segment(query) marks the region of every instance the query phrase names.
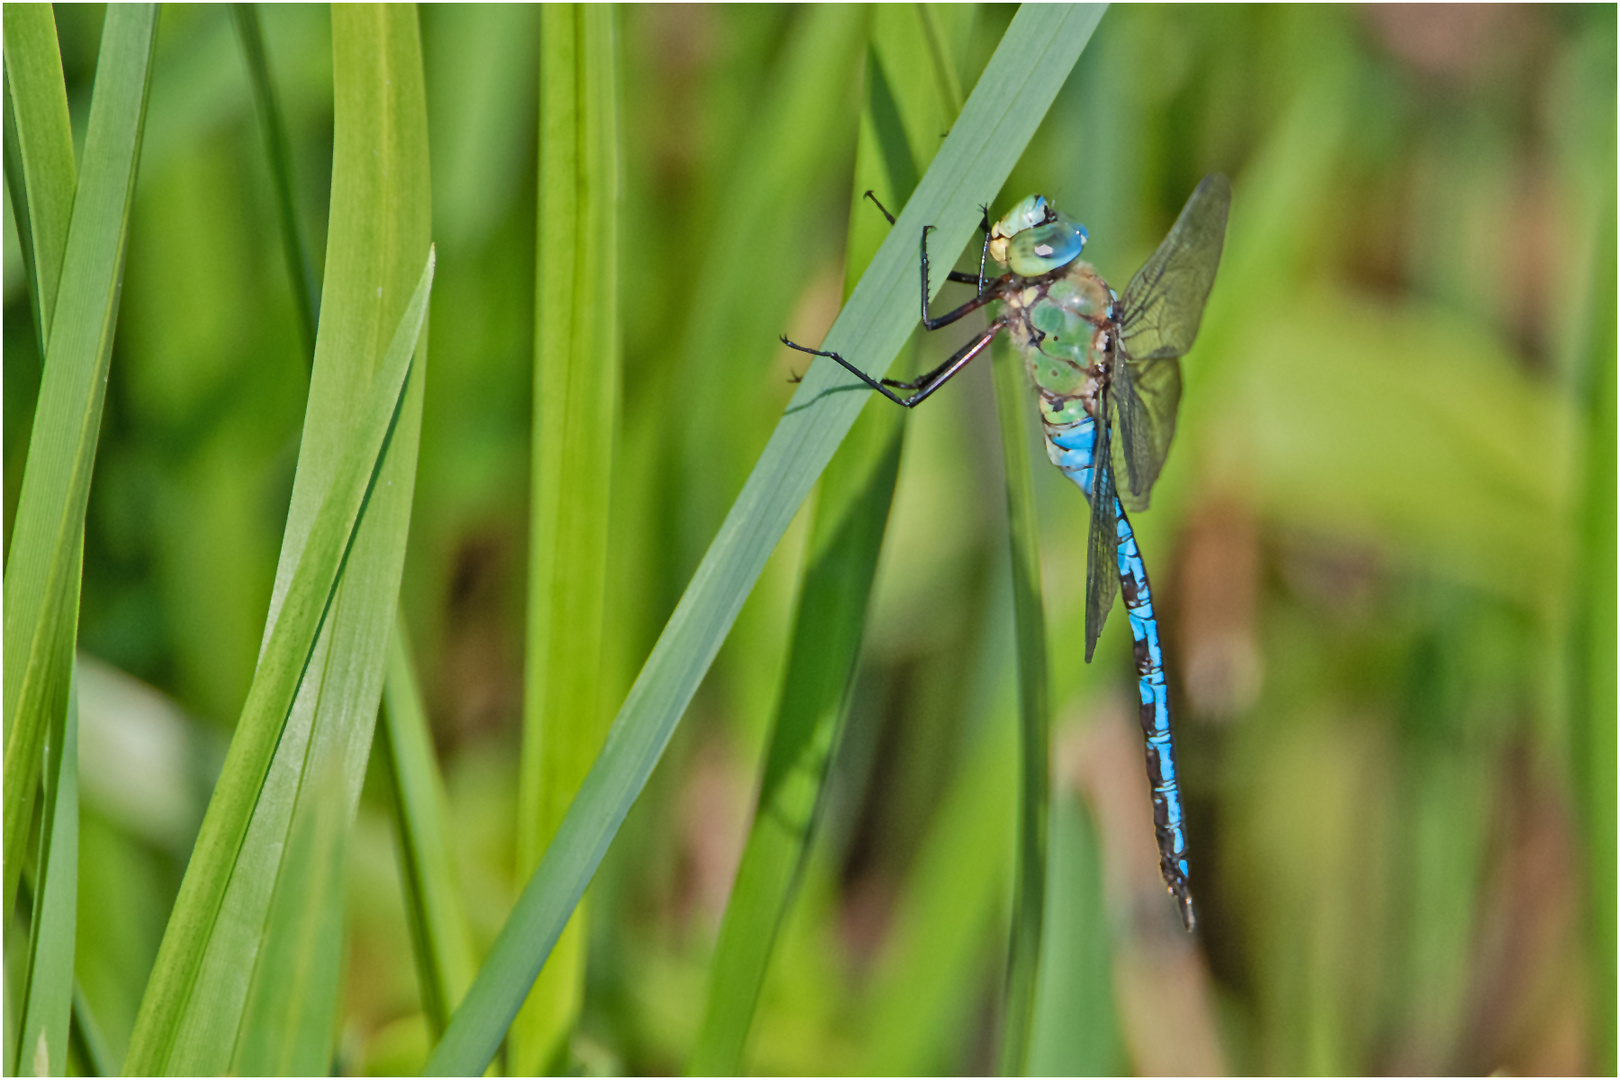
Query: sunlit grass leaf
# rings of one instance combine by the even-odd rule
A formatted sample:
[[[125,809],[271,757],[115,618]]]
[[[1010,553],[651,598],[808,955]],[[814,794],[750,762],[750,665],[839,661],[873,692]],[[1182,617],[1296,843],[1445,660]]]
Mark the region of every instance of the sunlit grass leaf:
[[[37,341],[46,342],[54,311],[76,187],[76,172],[69,112],[55,23],[50,4],[22,3],[7,5],[4,11],[5,99],[5,173],[17,222],[18,237],[27,270]]]
[[[611,480],[619,399],[620,333],[618,298],[619,141],[615,12],[607,5],[546,5],[540,12],[540,137],[528,600],[523,734],[516,830],[518,881],[532,873],[601,746],[607,720],[601,674]],[[577,1019],[584,991],[584,909],[577,911],[509,1033],[507,1067],[517,1075],[550,1071]]]
[[[16,1060],[7,1062],[12,1075],[66,1076],[69,1023],[73,1003],[78,861],[78,710],[76,686],[71,689],[64,719],[52,725],[52,739],[46,749],[44,794],[45,810],[41,825],[39,872],[34,887],[27,972],[18,1000],[21,1015]]]
[[[824,797],[829,765],[840,741],[900,458],[905,413],[884,401],[865,411],[830,463],[821,482],[785,678],[766,756],[755,815],[718,937],[704,1022],[687,1071],[694,1076],[738,1074],[756,1003],[782,919],[793,900]],[[846,258],[846,291],[852,290],[890,227],[863,195],[869,190],[899,207],[910,198],[918,177],[961,107],[959,83],[939,21],[953,11],[971,17],[971,10],[892,5],[874,8]],[[929,50],[911,47],[918,38],[937,44]]]
[[[771,552],[868,398],[868,391],[830,361],[818,360],[809,371],[617,716],[607,743],[428,1064],[429,1073],[479,1072],[487,1063],[668,740]],[[1062,84],[1097,20],[1097,11],[1064,6],[1030,7],[1019,10],[956,125],[823,343],[871,369],[885,369],[916,321],[915,239],[924,223],[937,223],[938,251],[959,251],[979,220],[974,208],[993,197]]]
[[[256,810],[232,883],[198,985],[219,988],[194,995],[194,1038],[182,1037],[211,1064],[210,1029],[239,1024],[240,1037],[229,1068],[235,1073],[306,1072],[329,1067],[339,1004],[344,904],[344,852],[366,770],[396,611],[414,488],[426,359],[425,310],[411,347],[413,372],[340,581]],[[319,492],[333,471],[334,451],[365,395],[388,331],[402,307],[414,318],[417,296],[405,303],[430,239],[427,124],[417,12],[414,7],[334,7],[332,14],[336,118],[330,231],[308,409],[271,614]],[[240,970],[248,958],[233,937],[247,927],[261,934],[246,1000],[239,1005]],[[403,342],[396,336],[380,366],[386,368]],[[300,877],[322,888],[300,890]]]
[[[256,1073],[320,1068],[330,1059],[341,962],[342,876],[320,868],[339,866],[363,780],[395,613],[414,481],[426,358],[423,334],[431,270],[417,270],[429,243],[426,119],[415,8],[337,7],[332,12],[336,117],[331,216],[321,317],[301,448],[270,616],[279,625],[278,603],[302,553],[323,488],[345,467],[340,454],[357,412],[365,416],[373,371],[391,372],[401,356],[415,355],[389,438],[317,641],[269,767],[191,992],[171,1066],[183,1071]],[[343,808],[341,828],[297,828],[306,800]],[[278,909],[292,894],[280,879],[305,872],[331,887],[303,896],[284,919]],[[384,354],[386,336],[401,310],[404,318]],[[292,965],[269,957],[284,951],[295,954]],[[221,1046],[234,1041],[234,1056],[221,1060]]]
[[[441,1031],[474,974],[468,927],[456,888],[444,832],[443,792],[425,710],[410,653],[404,619],[397,620],[386,668],[380,743],[394,799],[405,905],[417,966],[424,1013],[435,1031]],[[247,60],[275,187],[285,258],[307,347],[314,348],[318,291],[297,218],[293,166],[265,48],[256,4],[237,4],[233,7]],[[284,869],[272,911],[284,915],[285,933],[296,935],[303,929],[288,919],[303,888],[286,884],[322,872],[310,849],[293,850],[299,862]],[[294,1062],[278,1055],[277,1041],[263,1037],[279,1027],[268,1015],[264,1023],[247,1025],[261,1046],[244,1050],[244,1057],[279,1072],[317,1069],[322,1061]],[[336,837],[301,811],[292,828],[323,830],[309,835],[309,843],[336,851]],[[323,938],[329,943],[341,930],[331,922],[339,910],[328,904]],[[328,858],[324,885],[335,887],[334,864]],[[331,803],[330,778],[320,790]],[[340,801],[330,811],[344,818]],[[281,981],[273,973],[259,985]],[[309,1017],[311,1027],[321,1023],[320,1017]],[[284,1009],[294,1002],[283,1000],[277,1003]]]
[[[262,883],[274,882],[275,866],[261,858],[252,868],[242,864],[251,821],[265,791],[268,771],[307,671],[324,671],[329,679],[343,672],[329,645],[319,657],[316,643],[341,586],[366,577],[357,532],[386,499],[395,438],[413,400],[420,405],[419,379],[410,380],[434,271],[431,252],[374,380],[340,432],[344,437],[330,448],[329,485],[307,527],[293,573],[284,590],[217,787],[206,814],[141,1007],[125,1068],[138,1074],[180,1070],[200,1057],[229,1057],[252,969],[237,972],[234,1000],[195,1000],[198,979],[210,946],[220,934],[256,947],[262,924],[220,924],[221,909],[237,871],[250,872]],[[370,284],[353,270],[330,273],[327,280]],[[346,361],[352,366],[368,367],[365,353],[356,349]],[[333,245],[359,242],[335,227]],[[345,305],[325,304],[330,321]],[[293,802],[288,791],[279,800],[290,814]]]
[[[149,4],[108,9],[85,147],[84,166],[75,195],[37,405],[4,583],[4,905],[9,912],[15,894],[39,779],[41,748],[47,730],[67,707],[77,620],[84,523],[112,346],[130,203],[141,139],[157,9]],[[60,189],[70,179],[59,175],[64,162],[58,153],[40,186]],[[35,60],[37,77],[48,78],[49,64]],[[45,244],[37,244],[35,257],[46,258]],[[49,44],[43,35],[35,35],[35,48]],[[19,129],[19,143],[33,138]]]

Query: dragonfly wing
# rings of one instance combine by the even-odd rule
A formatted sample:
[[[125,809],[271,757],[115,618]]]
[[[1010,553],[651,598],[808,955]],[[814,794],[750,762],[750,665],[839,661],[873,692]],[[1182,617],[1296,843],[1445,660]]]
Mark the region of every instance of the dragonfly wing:
[[[1181,380],[1178,358],[1193,345],[1221,255],[1231,195],[1228,179],[1218,173],[1207,176],[1193,192],[1167,237],[1129,283],[1118,307],[1120,357],[1114,372],[1120,427],[1121,455],[1128,484],[1127,505],[1134,509],[1144,509],[1173,437]]]
[[[1099,395],[1097,413],[1103,420],[1096,425],[1097,444],[1094,450],[1091,501],[1091,518],[1088,536],[1086,627],[1086,661],[1090,662],[1098,639],[1119,587],[1117,559],[1117,506],[1113,468],[1109,443],[1106,402],[1107,392]]]
[[[1216,173],[1206,177],[1194,191],[1171,230],[1156,252],[1132,279],[1120,301],[1120,344],[1130,359],[1137,362],[1183,355],[1193,344],[1215,275],[1223,246],[1231,194],[1226,176]]]
[[[1148,508],[1150,491],[1160,472],[1173,438],[1182,383],[1179,359],[1168,357],[1137,362],[1117,364],[1113,381],[1116,394],[1115,411],[1120,437],[1114,445],[1114,469],[1116,477],[1123,473],[1127,479],[1127,490],[1121,493],[1122,502],[1134,512]]]

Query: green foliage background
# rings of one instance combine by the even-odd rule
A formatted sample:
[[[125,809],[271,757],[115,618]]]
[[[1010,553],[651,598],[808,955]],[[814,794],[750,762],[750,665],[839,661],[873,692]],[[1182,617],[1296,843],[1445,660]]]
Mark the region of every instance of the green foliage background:
[[[1130,7],[1109,10],[994,206],[1037,189],[1088,225],[1088,257],[1119,288],[1153,248],[1202,174],[1223,169],[1235,187],[1227,250],[1187,378],[1177,442],[1150,512],[1134,518],[1164,620],[1202,926],[1186,939],[1157,878],[1124,619],[1116,612],[1092,666],[1082,663],[1085,503],[1054,469],[1035,473],[1055,733],[1046,933],[1028,1068],[1036,1072],[1602,1072],[1614,1069],[1615,9]],[[228,9],[161,10],[109,383],[86,525],[78,632],[81,798],[76,977],[113,1062],[120,1061],[224,748],[252,681],[297,463],[311,364],[247,63]],[[848,719],[811,855],[772,957],[744,1061],[756,1073],[973,1072],[993,1070],[1012,889],[1017,707],[1006,522],[989,364],[977,365],[910,418]],[[824,32],[831,69],[800,55],[813,9],[657,6],[618,10],[620,403],[614,439],[599,697],[617,708],[783,411],[802,366],[775,338],[819,342],[843,296],[851,192],[868,47],[862,35]],[[437,263],[402,614],[444,783],[450,875],[481,957],[517,897],[515,834],[530,516],[540,17],[532,7],[445,6],[419,10]],[[702,1024],[715,939],[747,828],[783,675],[807,537],[803,512],[775,554],[592,886],[580,1020],[558,1065],[593,1072],[679,1072]],[[389,775],[375,752],[347,857],[346,950],[333,1068],[352,1073],[420,1070],[436,1036],[412,960]],[[287,135],[299,229],[320,277],[333,157],[332,27],[326,8],[266,5],[259,18]],[[12,213],[5,220],[4,489],[8,548],[42,368]],[[55,9],[75,139],[82,143],[103,17],[99,6]],[[984,6],[949,47],[964,91],[974,84],[1013,13]],[[915,371],[936,364],[966,332],[922,342]]]

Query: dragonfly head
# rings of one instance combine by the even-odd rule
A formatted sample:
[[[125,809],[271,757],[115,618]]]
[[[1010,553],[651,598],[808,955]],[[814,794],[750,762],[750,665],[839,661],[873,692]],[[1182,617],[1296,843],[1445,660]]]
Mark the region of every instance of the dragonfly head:
[[[1066,265],[1079,257],[1088,238],[1084,225],[1052,208],[1043,195],[1030,195],[1019,202],[991,228],[988,250],[990,256],[1020,276],[1033,277],[1048,273]]]

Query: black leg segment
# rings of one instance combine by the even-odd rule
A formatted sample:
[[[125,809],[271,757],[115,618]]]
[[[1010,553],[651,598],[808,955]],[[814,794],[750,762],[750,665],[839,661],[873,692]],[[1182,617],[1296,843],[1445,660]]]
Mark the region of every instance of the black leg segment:
[[[939,317],[931,317],[928,309],[930,286],[930,276],[927,246],[927,234],[934,227],[925,225],[922,230],[920,271],[921,283],[921,320],[925,328],[931,331],[955,322],[975,310],[999,298],[995,291],[985,291],[982,280],[977,281],[980,287],[974,299]],[[956,271],[951,271],[951,280],[970,281],[976,280],[966,275],[956,277]]]
[[[979,335],[965,345],[939,367],[918,379],[910,382],[874,379],[835,352],[819,350],[802,346],[782,336],[783,343],[793,349],[812,355],[830,358],[893,402],[907,408],[915,407],[943,385],[988,346],[994,338],[1007,325],[1004,319],[996,319]],[[889,386],[917,390],[914,394],[903,398],[893,392]]]

